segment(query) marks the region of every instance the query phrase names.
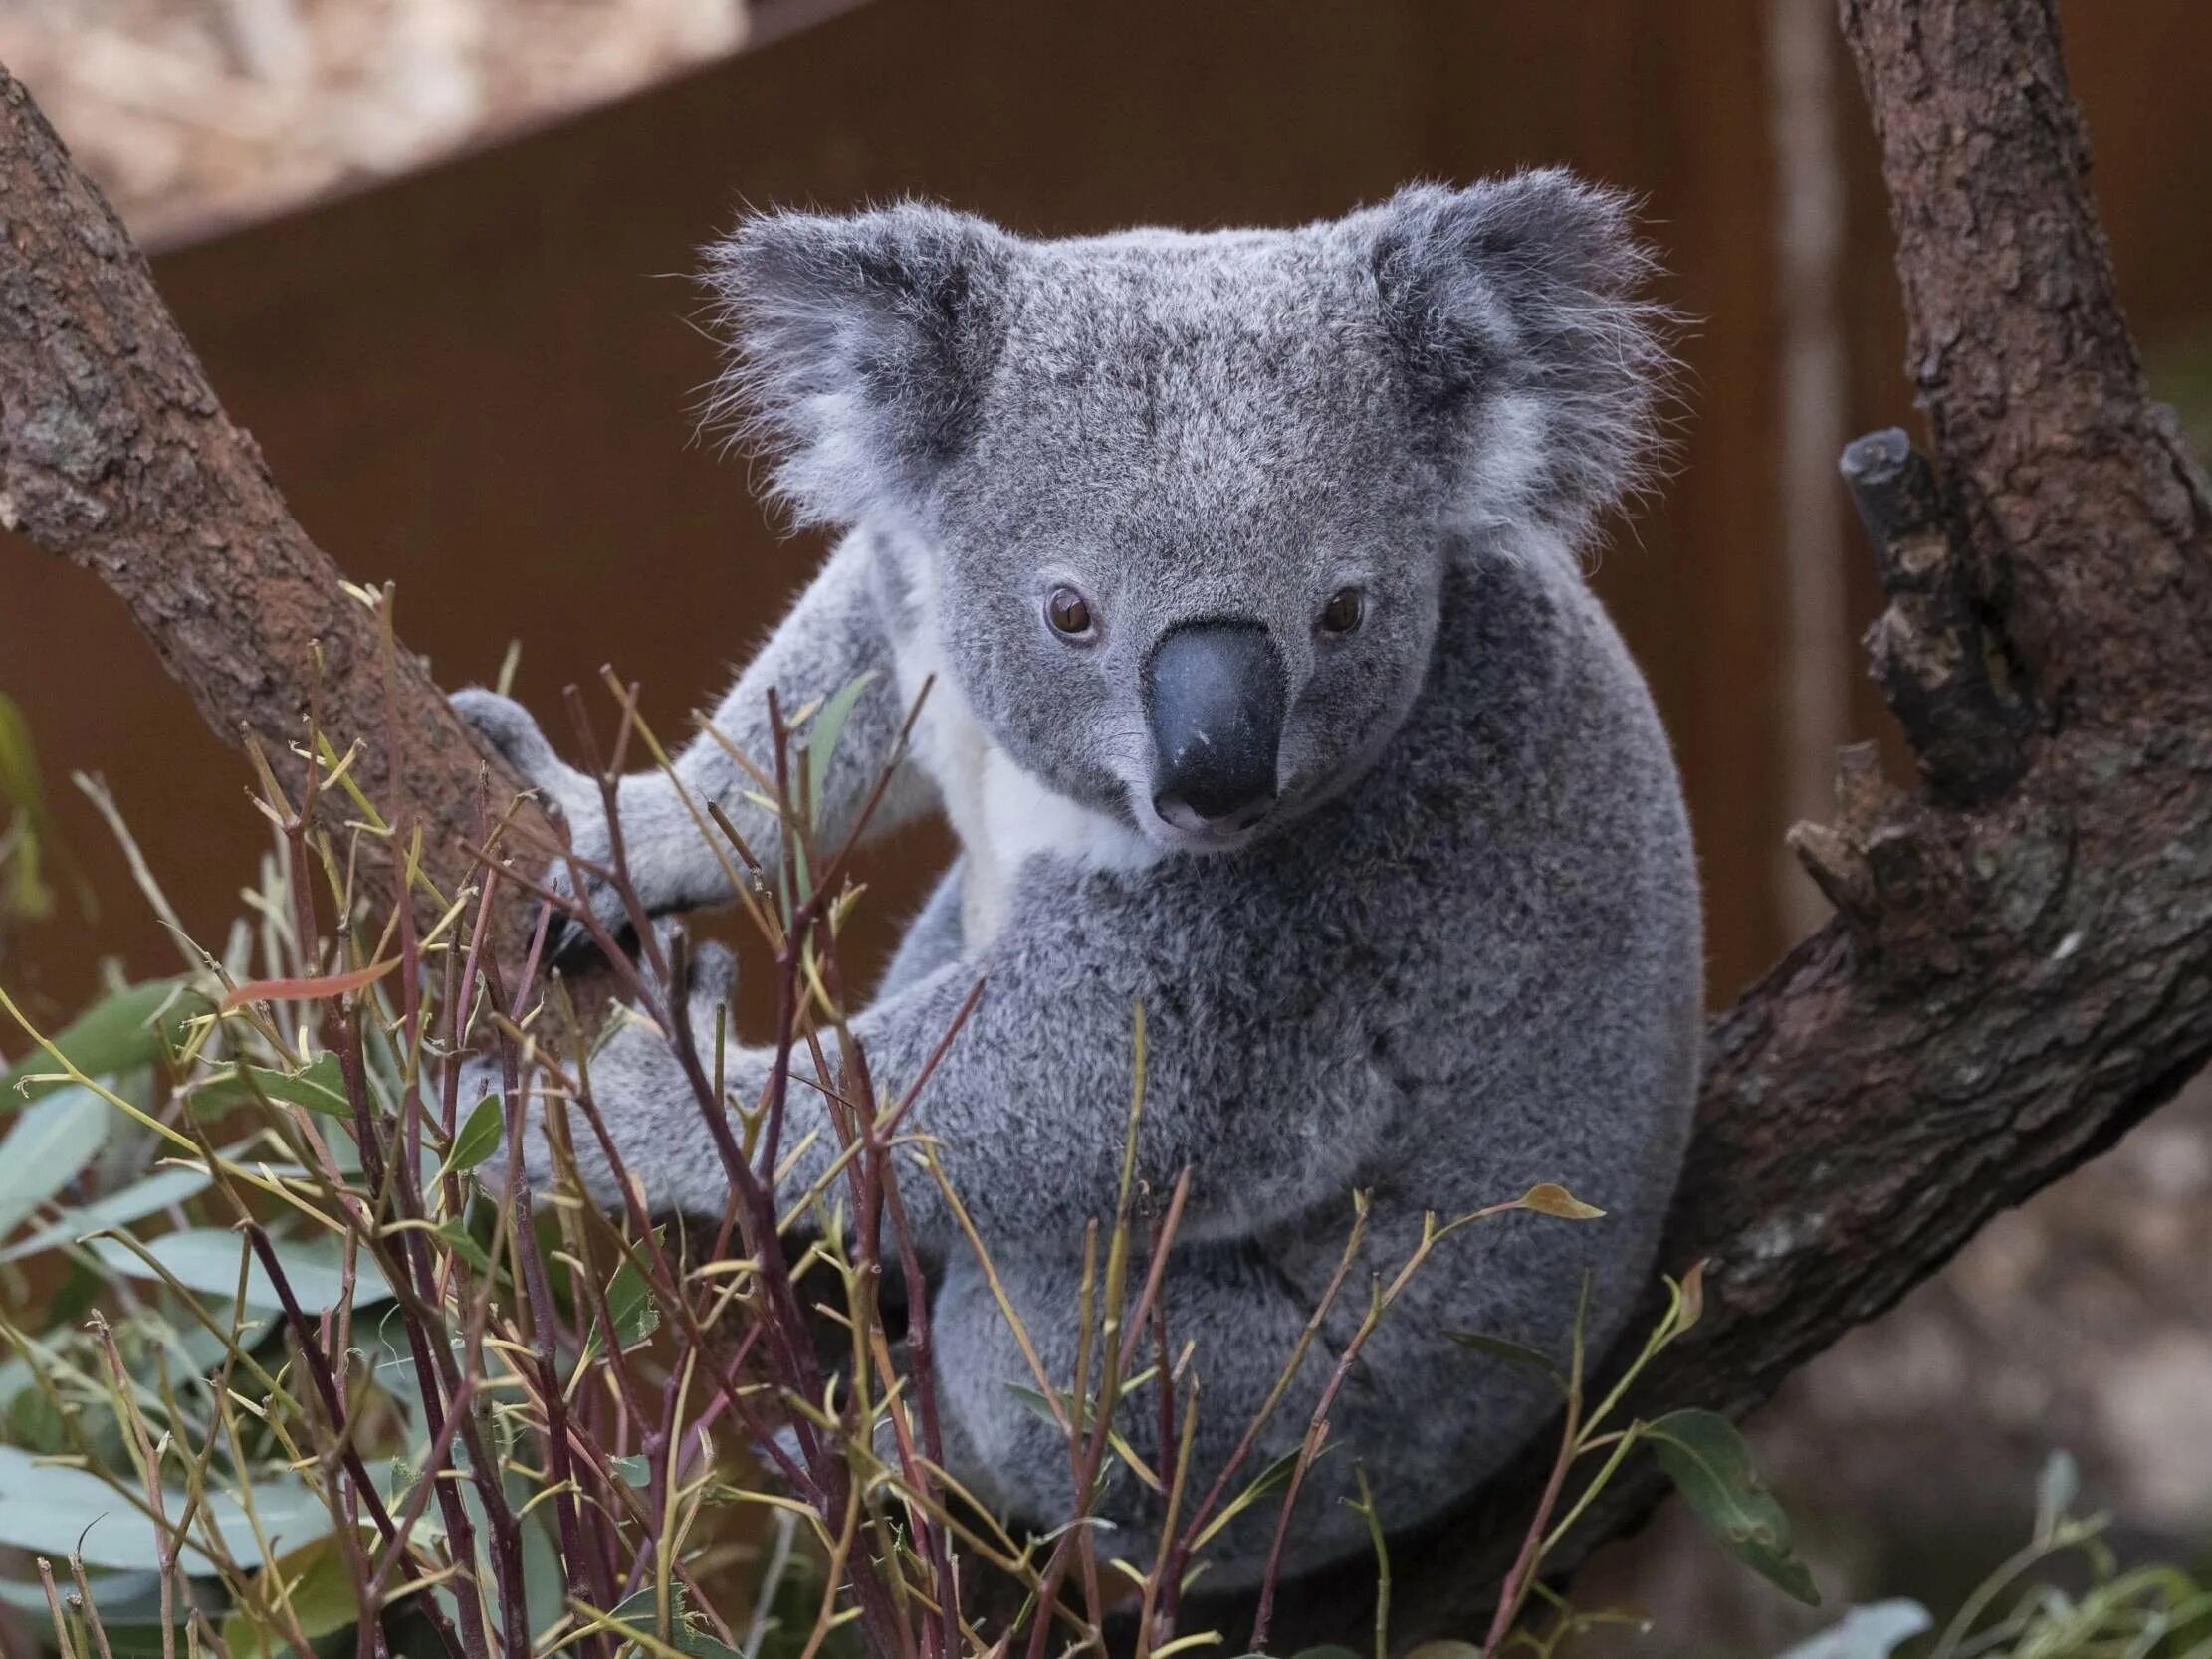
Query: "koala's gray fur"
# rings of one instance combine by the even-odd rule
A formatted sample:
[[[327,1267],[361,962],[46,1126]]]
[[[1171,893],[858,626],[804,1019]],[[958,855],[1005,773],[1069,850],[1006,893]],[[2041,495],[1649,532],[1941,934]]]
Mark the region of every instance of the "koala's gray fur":
[[[1555,1180],[1609,1213],[1585,1226],[1518,1213],[1454,1236],[1418,1278],[1353,1368],[1294,1535],[1294,1572],[1360,1546],[1361,1522],[1340,1504],[1362,1462],[1390,1526],[1429,1518],[1500,1465],[1553,1409],[1545,1383],[1448,1340],[1476,1331],[1561,1352],[1587,1275],[1592,1345],[1612,1339],[1644,1285],[1684,1146],[1697,1067],[1701,968],[1697,885],[1676,775],[1643,682],[1581,576],[1574,548],[1640,472],[1664,364],[1621,200],[1550,172],[1463,188],[1411,187],[1384,205],[1303,229],[1031,241],[934,207],[751,218],[716,252],[714,273],[742,341],[728,393],[774,461],[774,491],[801,518],[851,529],[715,719],[738,750],[767,756],[766,692],[792,709],[874,668],[826,781],[825,836],[851,822],[925,674],[938,680],[880,827],[942,804],[964,846],[856,1026],[881,1089],[911,1081],[979,978],[983,999],[917,1105],[1050,1368],[1070,1376],[1083,1224],[1112,1210],[1132,1077],[1132,1007],[1144,1004],[1151,1052],[1139,1174],[1159,1194],[1192,1167],[1190,1215],[1166,1285],[1172,1343],[1195,1340],[1202,1392],[1194,1491],[1228,1452],[1316,1307],[1364,1189],[1375,1207],[1364,1259],[1249,1469],[1293,1447],[1378,1273],[1405,1260],[1428,1210],[1447,1216]],[[1156,813],[1145,663],[1168,630],[1202,622],[1263,627],[1283,693],[1274,810],[1248,835],[1194,837]],[[1042,1524],[1069,1512],[1065,1447],[1008,1389],[1028,1372],[929,1180],[907,1179],[908,1214],[942,1273],[933,1309],[955,1470],[985,1497]],[[727,1192],[692,1097],[658,1033],[632,1027],[597,1056],[593,1079],[624,1159],[662,1209],[721,1214]],[[729,877],[665,775],[627,777],[618,801],[630,870],[655,913],[727,899]],[[596,795],[506,700],[471,692],[463,708],[565,812],[584,855],[608,848]],[[720,742],[702,736],[674,765],[682,789],[722,804],[757,850],[776,843]],[[1126,1478],[1108,1499],[1116,1550],[1149,1563],[1153,1502]],[[1213,1583],[1248,1582],[1272,1520],[1263,1514],[1225,1534]],[[1096,638],[1073,645],[1046,626],[1043,604],[1063,584],[1088,598]],[[1328,637],[1315,620],[1342,588],[1366,596],[1358,631]],[[732,1094],[755,1098],[773,1056],[746,1049],[727,1063]],[[813,1089],[792,1089],[790,1142],[819,1124]],[[1134,1400],[1127,1431],[1150,1458],[1155,1411]],[[793,1178],[820,1173],[826,1133]]]

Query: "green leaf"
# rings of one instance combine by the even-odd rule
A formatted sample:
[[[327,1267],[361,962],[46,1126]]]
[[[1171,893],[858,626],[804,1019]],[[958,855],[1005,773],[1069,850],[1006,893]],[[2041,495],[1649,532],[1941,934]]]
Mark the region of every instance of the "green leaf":
[[[1041,1421],[1058,1432],[1060,1422],[1045,1394],[1030,1386],[1008,1380],[1003,1385],[1019,1402]],[[1087,1422],[1089,1414],[1087,1408],[1083,1414]]]
[[[692,1659],[744,1659],[738,1652],[694,1627],[689,1621],[681,1587],[672,1585],[670,1605],[672,1627],[665,1639],[667,1644]],[[626,1635],[659,1637],[657,1629],[658,1608],[655,1590],[649,1587],[627,1597],[610,1612],[610,1616]],[[633,1647],[624,1650],[625,1658],[641,1650]]]
[[[553,1510],[547,1505],[521,1518],[520,1529],[526,1628],[541,1632],[555,1624],[567,1610],[563,1592],[564,1562],[553,1531]],[[505,1485],[510,1504],[518,1510],[528,1502],[535,1486],[511,1475]]]
[[[2039,1473],[2036,1485],[2036,1519],[2035,1536],[2039,1539],[2051,1537],[2070,1514],[2079,1495],[2079,1467],[2070,1451],[2061,1448],[2051,1451]]]
[[[827,701],[809,726],[806,736],[809,779],[808,824],[818,828],[825,782],[837,744],[858,699],[877,677],[877,670],[868,670],[849,682]]]
[[[490,1278],[494,1271],[492,1261],[485,1247],[466,1231],[458,1221],[448,1220],[435,1225],[434,1231],[441,1243],[463,1259],[480,1275]]]
[[[1202,1549],[1241,1513],[1272,1492],[1286,1485],[1294,1472],[1303,1448],[1293,1448],[1276,1459],[1213,1517],[1195,1541],[1195,1547]]]
[[[1537,1349],[1513,1341],[1482,1333],[1448,1332],[1451,1342],[1470,1349],[1502,1360],[1545,1377],[1564,1395],[1569,1389],[1568,1379],[1555,1362]]]
[[[53,894],[40,875],[42,841],[51,835],[37,760],[28,726],[17,704],[0,694],[0,843],[12,827],[15,839],[0,867],[14,889],[1,906],[23,919],[41,920],[53,912]]]
[[[1107,1444],[1119,1462],[1154,1490],[1159,1490],[1159,1478],[1119,1430],[1108,1421]],[[1045,1395],[1026,1385],[1007,1380],[1001,1383],[1030,1411],[1058,1431],[1058,1422]],[[1078,1402],[1071,1390],[1055,1390],[1069,1419],[1087,1433],[1095,1421],[1097,1413],[1096,1401],[1088,1398]],[[1115,1465],[1107,1464],[1099,1471],[1102,1482],[1113,1474]],[[1133,1378],[1116,1397],[1125,1397],[1129,1387],[1140,1379]]]
[[[44,1202],[66,1187],[95,1157],[106,1141],[112,1122],[112,1110],[107,1101],[90,1089],[73,1084],[49,1094],[23,1112],[0,1144],[0,1237],[4,1237]]]
[[[500,1097],[487,1095],[472,1111],[456,1137],[440,1174],[471,1171],[483,1162],[498,1148],[505,1127]]]
[[[1314,1646],[1299,1650],[1293,1655],[1291,1659],[1361,1659],[1360,1655],[1348,1648],[1332,1644]]]
[[[83,1534],[82,1558],[89,1567],[133,1571],[158,1570],[154,1524],[105,1481],[83,1470],[43,1464],[18,1448],[0,1445],[0,1544],[61,1559],[69,1554]],[[298,1479],[283,1477],[251,1485],[253,1506],[272,1541],[283,1548],[296,1548],[329,1534],[332,1525],[328,1508]],[[246,1563],[262,1558],[253,1529],[235,1488],[209,1491],[205,1511],[227,1551]],[[215,1563],[189,1539],[181,1544],[176,1557],[187,1574],[213,1575]],[[173,1518],[185,1514],[188,1495],[180,1488],[165,1489],[164,1513]],[[203,1536],[196,1521],[193,1538]]]
[[[334,1538],[325,1538],[264,1567],[263,1574],[278,1573],[288,1587],[290,1608],[302,1634],[312,1641],[352,1627],[359,1618],[359,1603],[350,1568]],[[224,1621],[221,1634],[234,1659],[271,1659],[272,1655],[294,1653],[290,1641],[243,1609],[234,1609]]]
[[[250,1064],[236,1067],[191,1090],[191,1101],[196,1114],[210,1116],[264,1098],[301,1107],[320,1114],[350,1121],[353,1113],[345,1089],[340,1063],[334,1054],[326,1054],[295,1074]]]
[[[112,1640],[115,1622],[146,1622],[158,1618],[160,1578],[157,1573],[119,1573],[115,1574],[89,1574],[94,1603]],[[0,1603],[44,1616],[49,1611],[41,1583],[0,1580]],[[180,1606],[175,1608],[178,1623],[184,1622],[190,1609]]]
[[[43,793],[39,768],[27,722],[15,701],[0,694],[0,803],[18,808],[36,820],[43,815]]]
[[[211,1177],[202,1170],[172,1165],[161,1168],[123,1190],[83,1205],[63,1208],[55,1222],[0,1252],[0,1262],[8,1262],[62,1246],[98,1231],[121,1227],[193,1197],[211,1185]]]
[[[648,1485],[650,1480],[650,1460],[642,1454],[608,1458],[609,1466],[622,1480],[625,1484],[633,1488],[642,1488]]]
[[[1604,1210],[1575,1198],[1566,1188],[1556,1183],[1544,1182],[1530,1187],[1516,1202],[1515,1207],[1567,1220],[1592,1220],[1604,1217]]]
[[[1743,1561],[1802,1603],[1817,1606],[1819,1597],[1808,1570],[1793,1555],[1789,1521],[1781,1506],[1760,1483],[1748,1445],[1731,1421],[1714,1411],[1692,1408],[1671,1412],[1642,1427],[1641,1435],[1651,1441],[1661,1468],[1699,1519]]]
[[[1851,1607],[1834,1626],[1787,1650],[1780,1659],[1887,1659],[1900,1645],[1931,1628],[1932,1619],[1926,1608],[1914,1600],[1898,1598]]]
[[[180,977],[131,986],[105,999],[51,1040],[72,1065],[89,1077],[110,1077],[165,1059],[174,1049],[187,1022],[210,1012],[210,1004]],[[37,1047],[0,1079],[0,1112],[10,1111],[66,1085],[66,1081],[26,1085],[27,1078],[61,1069],[44,1047]]]
[[[660,1317],[644,1275],[634,1262],[626,1260],[610,1281],[606,1293],[607,1310],[612,1322],[615,1342],[619,1349],[626,1349],[646,1340],[658,1328]]]
[[[237,1289],[240,1256],[251,1249],[243,1234],[226,1229],[196,1228],[173,1232],[143,1242],[141,1248],[184,1287],[203,1296],[232,1297]],[[273,1240],[281,1268],[304,1312],[310,1316],[340,1305],[344,1297],[342,1247],[336,1237],[325,1236]],[[113,1237],[94,1240],[90,1248],[102,1262],[122,1275],[141,1278],[156,1277],[136,1252]],[[369,1254],[359,1253],[352,1303],[356,1309],[388,1300],[393,1294]],[[249,1262],[244,1300],[249,1307],[274,1310],[284,1305],[257,1258]]]

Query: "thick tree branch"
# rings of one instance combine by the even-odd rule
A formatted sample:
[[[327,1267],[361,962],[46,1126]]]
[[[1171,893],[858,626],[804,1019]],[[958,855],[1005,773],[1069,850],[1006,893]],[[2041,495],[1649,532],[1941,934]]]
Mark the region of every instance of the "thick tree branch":
[[[94,185],[78,171],[24,88],[0,68],[0,525],[100,577],[121,597],[212,727],[229,740],[258,739],[297,800],[309,705],[338,751],[357,738],[365,747],[352,775],[387,817],[421,825],[431,875],[449,890],[471,870],[464,844],[482,838],[482,801],[505,804],[520,784],[478,749],[417,657],[399,649],[388,686],[383,669],[383,619],[343,590],[337,569],[292,518],[250,435],[229,421],[154,287],[144,260]],[[370,900],[389,902],[390,865],[371,859],[361,870]]]
[[[1843,757],[1835,824],[1800,827],[1794,843],[1840,912],[1713,1023],[1698,1136],[1664,1253],[1669,1268],[1711,1260],[1707,1319],[1651,1373],[1638,1407],[1751,1409],[1791,1370],[1939,1267],[1982,1223],[2109,1143],[2212,1056],[2212,504],[2168,417],[2147,399],[2086,188],[2086,147],[2060,62],[2054,0],[1845,0],[1844,21],[1880,141],[1912,340],[1911,372],[1934,438],[1932,474],[1887,437],[1855,451],[1850,469],[1892,602],[1872,642],[1879,676],[1922,768],[1915,788],[1888,783],[1869,749]],[[219,730],[252,729],[278,747],[298,737],[311,641],[323,642],[323,717],[336,735],[370,739],[372,792],[406,800],[450,842],[473,828],[479,762],[418,664],[403,656],[393,692],[406,741],[403,776],[389,775],[375,626],[286,514],[249,440],[224,419],[113,218],[72,170],[20,89],[0,78],[0,520],[98,573],[125,598]],[[1452,1522],[1396,1548],[1399,1637],[1465,1631],[1499,1581],[1552,1449],[1540,1446]],[[1275,1629],[1290,1640],[1363,1630],[1373,1574],[1357,1568],[1284,1596]],[[1648,1470],[1591,1510],[1578,1549],[1635,1522],[1655,1496]]]
[[[2105,1147],[2212,1057],[2212,500],[2168,413],[2148,400],[2087,190],[2085,134],[2065,83],[2054,0],[1843,0],[1843,23],[1880,142],[1911,339],[1910,371],[1934,437],[1933,475],[1891,434],[1861,441],[1845,458],[1891,604],[1869,638],[1878,677],[1922,768],[1916,790],[1885,781],[1871,745],[1841,756],[1836,823],[1797,828],[1792,841],[1840,912],[1712,1024],[1697,1136],[1662,1256],[1672,1271],[1710,1260],[1706,1321],[1648,1373],[1635,1408],[1750,1410],[1792,1370],[1940,1267],[1982,1224]],[[1450,1522],[1398,1549],[1398,1636],[1463,1632],[1499,1581],[1551,1453],[1540,1446]],[[1358,1642],[1364,1593],[1356,1571],[1306,1587],[1288,1631]],[[1558,1566],[1647,1514],[1658,1489],[1650,1468],[1595,1506]]]

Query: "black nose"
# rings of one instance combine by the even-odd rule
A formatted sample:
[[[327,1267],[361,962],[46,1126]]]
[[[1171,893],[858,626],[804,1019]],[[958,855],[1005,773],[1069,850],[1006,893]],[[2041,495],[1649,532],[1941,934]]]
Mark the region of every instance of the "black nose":
[[[1287,683],[1280,657],[1264,627],[1246,622],[1206,622],[1180,625],[1162,638],[1144,667],[1144,698],[1155,748],[1155,807],[1166,820],[1184,829],[1241,829],[1258,820],[1272,804]]]

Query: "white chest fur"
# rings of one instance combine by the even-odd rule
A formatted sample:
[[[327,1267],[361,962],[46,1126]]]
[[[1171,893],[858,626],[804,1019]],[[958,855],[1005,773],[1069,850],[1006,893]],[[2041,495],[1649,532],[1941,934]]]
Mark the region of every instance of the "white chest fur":
[[[1012,885],[1022,866],[1033,858],[1052,856],[1085,868],[1140,869],[1164,855],[1135,830],[1051,790],[1022,770],[990,736],[926,637],[900,643],[896,656],[902,698],[910,704],[934,674],[914,737],[915,759],[935,781],[946,814],[963,848],[963,930],[966,946],[973,950],[991,939],[1003,922]]]

